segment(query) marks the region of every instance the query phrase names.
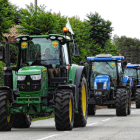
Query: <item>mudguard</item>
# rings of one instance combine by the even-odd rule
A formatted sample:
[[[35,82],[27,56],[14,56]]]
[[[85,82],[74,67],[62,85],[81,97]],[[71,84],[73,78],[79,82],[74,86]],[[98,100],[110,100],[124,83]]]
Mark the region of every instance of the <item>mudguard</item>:
[[[130,84],[130,77],[126,76],[124,76],[122,80],[122,86],[130,86],[133,87],[132,86],[132,82],[131,81],[131,85]]]

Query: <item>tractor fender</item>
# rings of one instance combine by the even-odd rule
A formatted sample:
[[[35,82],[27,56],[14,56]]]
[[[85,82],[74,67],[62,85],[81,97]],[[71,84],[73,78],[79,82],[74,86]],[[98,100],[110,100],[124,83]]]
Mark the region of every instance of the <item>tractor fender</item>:
[[[58,85],[58,88],[57,86],[56,91],[60,89],[68,89],[72,90],[74,98],[75,106],[75,108],[79,108],[78,107],[76,103],[76,93],[80,92],[79,91],[79,89],[75,86],[77,85],[71,84],[66,84],[64,85]]]
[[[10,87],[6,86],[1,86],[0,89],[0,91],[7,91],[8,95],[8,98],[10,102],[13,102],[13,91]],[[4,94],[2,93],[0,93],[0,94]]]
[[[77,66],[75,77],[74,85],[75,84],[78,88],[80,84],[81,75],[84,74],[85,78],[87,78],[87,72],[85,67],[83,66]]]
[[[79,101],[79,91],[82,90],[78,88],[82,88],[80,86],[80,82],[82,74],[84,75],[87,80],[87,72],[85,67],[83,66],[77,66],[77,69],[76,70],[74,84],[75,84],[77,88],[76,97],[76,102],[78,107]],[[87,85],[86,89],[88,94],[87,97],[88,98],[89,98],[88,85]],[[88,83],[87,82],[87,84],[88,84]]]
[[[130,78],[128,76],[124,76],[124,78],[122,80],[122,86],[130,86]],[[131,85],[132,87],[132,82]]]

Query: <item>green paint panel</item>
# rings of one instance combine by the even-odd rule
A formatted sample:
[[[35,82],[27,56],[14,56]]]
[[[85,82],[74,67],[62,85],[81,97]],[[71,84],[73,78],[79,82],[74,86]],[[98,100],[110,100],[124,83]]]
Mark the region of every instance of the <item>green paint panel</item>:
[[[74,64],[73,63],[69,71],[69,80],[72,80],[72,84],[74,84],[76,72],[78,65]]]
[[[30,75],[41,74],[42,69],[46,68],[43,66],[26,66],[28,67],[24,67],[20,69],[19,68],[18,75]]]
[[[17,97],[16,100],[18,104],[40,104],[41,102],[41,101],[40,97]]]
[[[17,87],[17,75],[15,71],[13,71],[13,89],[16,89]]]

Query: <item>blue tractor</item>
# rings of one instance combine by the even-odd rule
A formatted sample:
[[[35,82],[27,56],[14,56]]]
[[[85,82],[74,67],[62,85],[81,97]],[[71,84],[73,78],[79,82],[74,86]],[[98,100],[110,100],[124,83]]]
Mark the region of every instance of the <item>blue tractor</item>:
[[[131,112],[131,93],[132,81],[130,77],[126,76],[124,76],[124,66],[128,65],[127,64],[126,62],[124,63],[122,62],[124,58],[123,56],[113,56],[110,54],[100,54],[93,57],[87,57],[87,62],[88,76],[89,95],[88,112],[89,115],[95,115],[96,109],[95,110],[95,105],[104,106],[108,106],[108,108],[116,108],[116,115],[119,116],[126,116],[130,114]]]
[[[140,108],[140,64],[128,64],[125,70],[125,75],[131,77],[133,82],[133,85],[131,89],[132,90],[131,101],[136,101],[136,108]]]

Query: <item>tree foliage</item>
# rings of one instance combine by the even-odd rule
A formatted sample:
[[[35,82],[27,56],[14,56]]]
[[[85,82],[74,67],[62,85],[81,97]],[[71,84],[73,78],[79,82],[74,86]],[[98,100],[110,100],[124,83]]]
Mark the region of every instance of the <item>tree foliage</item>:
[[[91,37],[94,41],[95,39],[95,43],[101,45],[101,48],[105,49],[104,48],[108,40],[109,38],[110,40],[111,33],[113,30],[113,28],[111,26],[112,23],[108,20],[107,21],[102,18],[101,17],[98,13],[92,14],[94,13],[89,13],[91,14],[87,15],[88,19],[87,21],[89,22],[91,26],[90,33],[90,39]]]
[[[76,43],[78,44],[80,57],[75,58],[73,55],[72,58],[73,63],[80,63],[80,61],[84,61],[85,60],[85,56],[95,56],[96,54],[103,53],[109,53],[118,54],[118,52],[116,46],[112,44],[111,40],[108,38],[110,38],[110,34],[112,30],[110,21],[106,21],[100,17],[96,12],[95,15],[93,14],[88,15],[89,19],[88,21],[82,21],[77,17],[73,17],[69,18],[70,23],[74,32],[75,32],[74,38]],[[16,18],[20,21],[19,25],[23,27],[18,29],[19,32],[25,34],[34,35],[53,34],[63,34],[62,30],[64,26],[65,26],[67,21],[67,17],[63,16],[62,17],[60,13],[55,14],[57,13],[45,12],[46,8],[44,5],[39,7],[37,7],[37,11],[35,11],[35,6],[31,3],[30,5],[26,5],[27,9],[18,9],[20,11],[18,17]],[[93,38],[94,32],[94,30],[97,30],[97,34],[95,38]],[[94,21],[95,24],[91,23]],[[72,54],[72,50],[71,48],[71,52]],[[16,7],[14,8],[17,9]]]
[[[18,31],[21,33],[33,35],[47,34],[52,33],[62,33],[62,31],[60,30],[64,25],[66,21],[67,20],[63,17],[61,17],[60,13],[56,14],[55,13],[53,14],[50,12],[45,12],[45,8],[46,8],[44,5],[39,7],[37,7],[37,12],[35,9],[33,4],[31,3],[30,5],[26,5],[27,8],[25,9],[21,9],[21,13],[19,13],[20,18],[21,17],[19,26],[20,25],[23,27],[18,29]]]
[[[13,5],[11,5],[11,3],[7,0],[0,0],[0,40],[2,41],[4,37],[3,34],[5,33],[9,33],[9,29],[11,28],[13,24],[13,20],[12,19],[14,18],[14,14]]]
[[[140,40],[135,38],[132,38],[124,36],[118,37],[116,34],[113,39],[115,44],[118,48],[120,51],[121,55],[125,56],[125,59],[129,62],[134,64],[135,63],[139,64],[140,62]]]

